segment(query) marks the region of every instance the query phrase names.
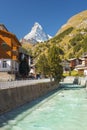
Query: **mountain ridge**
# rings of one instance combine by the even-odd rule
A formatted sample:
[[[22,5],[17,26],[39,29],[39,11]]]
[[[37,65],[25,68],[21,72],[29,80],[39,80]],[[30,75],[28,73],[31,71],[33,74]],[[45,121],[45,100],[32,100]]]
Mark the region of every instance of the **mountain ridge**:
[[[77,30],[80,26],[80,29],[84,27],[83,26],[86,24],[87,27],[87,10],[86,10],[81,12],[77,14],[76,14],[68,19],[68,21],[63,25],[61,27],[57,32],[56,35],[60,33],[66,29],[72,26],[72,27],[76,27]],[[82,21],[84,25],[82,26],[82,23],[81,25]]]
[[[63,49],[64,53],[65,53],[64,57],[67,58],[79,57],[80,56],[87,51],[86,49],[87,49],[86,45],[87,47],[86,39],[87,41],[87,10],[86,10],[84,11],[83,11],[73,16],[69,19],[68,20],[57,32],[55,36],[55,37],[52,38],[49,42],[53,43],[53,42]]]

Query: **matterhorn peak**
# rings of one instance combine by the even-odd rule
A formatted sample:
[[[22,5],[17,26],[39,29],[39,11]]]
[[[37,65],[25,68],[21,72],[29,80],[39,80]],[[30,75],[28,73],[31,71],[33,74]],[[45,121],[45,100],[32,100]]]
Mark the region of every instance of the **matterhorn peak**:
[[[51,36],[45,33],[41,25],[37,22],[35,22],[34,25],[31,30],[28,34],[24,36],[23,40],[26,40],[27,42],[34,43],[47,41],[48,39],[53,38]]]
[[[41,25],[37,22],[35,22],[34,27],[37,28],[43,29]]]

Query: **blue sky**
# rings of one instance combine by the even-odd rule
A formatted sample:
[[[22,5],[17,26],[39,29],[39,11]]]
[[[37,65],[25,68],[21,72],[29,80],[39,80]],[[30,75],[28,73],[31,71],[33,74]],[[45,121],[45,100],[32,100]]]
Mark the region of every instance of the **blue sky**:
[[[69,18],[78,13],[82,11],[87,10],[87,0],[0,0],[0,23],[4,24],[10,32],[11,32],[16,35],[18,39],[20,39],[26,35],[26,34],[30,32],[31,29],[35,22],[38,22],[43,28],[46,33],[52,35],[50,36],[54,36],[63,24],[65,24]]]

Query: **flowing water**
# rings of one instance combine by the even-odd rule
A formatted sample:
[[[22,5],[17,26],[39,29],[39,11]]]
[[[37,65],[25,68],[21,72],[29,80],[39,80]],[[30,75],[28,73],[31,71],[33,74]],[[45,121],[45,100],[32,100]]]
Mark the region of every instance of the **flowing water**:
[[[18,109],[1,116],[0,119],[0,130],[87,130],[87,93],[86,88],[82,88],[75,85],[67,85],[61,89],[50,95],[46,98],[43,98],[43,101],[41,98],[35,101],[30,104],[27,104],[19,108]]]

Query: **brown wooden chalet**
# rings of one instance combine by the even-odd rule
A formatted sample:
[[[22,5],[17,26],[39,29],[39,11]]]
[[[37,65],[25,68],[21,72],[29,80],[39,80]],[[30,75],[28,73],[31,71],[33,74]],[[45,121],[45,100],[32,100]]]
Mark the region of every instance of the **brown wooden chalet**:
[[[14,72],[18,71],[18,60],[19,52],[19,48],[21,45],[19,41],[15,35],[8,31],[6,27],[2,24],[0,24],[0,72],[7,72],[16,73]]]
[[[76,69],[78,70],[79,74],[83,74],[85,69],[87,69],[87,54],[85,55],[83,55],[82,58],[80,58],[82,62],[81,63],[81,64],[76,65],[75,68]]]

